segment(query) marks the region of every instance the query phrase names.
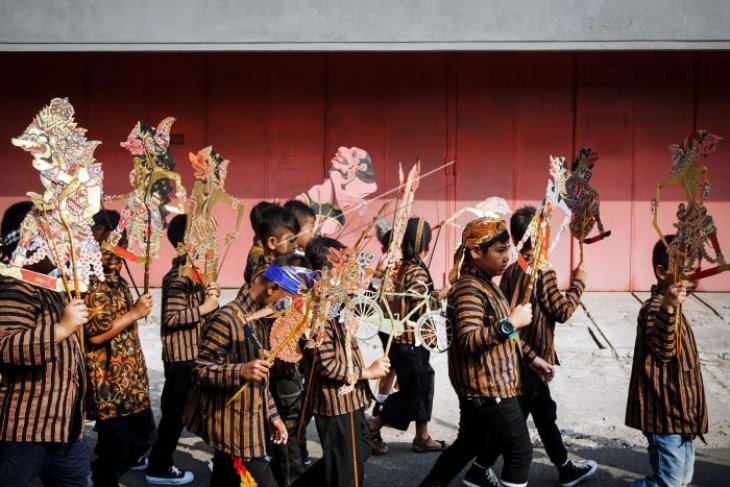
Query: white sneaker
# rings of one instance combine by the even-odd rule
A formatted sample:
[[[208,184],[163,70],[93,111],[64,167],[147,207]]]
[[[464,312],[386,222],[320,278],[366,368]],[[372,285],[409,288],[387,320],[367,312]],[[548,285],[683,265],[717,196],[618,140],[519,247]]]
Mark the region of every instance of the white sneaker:
[[[182,471],[173,465],[165,474],[152,476],[148,473],[146,476],[145,482],[156,485],[185,485],[193,482],[195,478],[193,473],[189,471]]]

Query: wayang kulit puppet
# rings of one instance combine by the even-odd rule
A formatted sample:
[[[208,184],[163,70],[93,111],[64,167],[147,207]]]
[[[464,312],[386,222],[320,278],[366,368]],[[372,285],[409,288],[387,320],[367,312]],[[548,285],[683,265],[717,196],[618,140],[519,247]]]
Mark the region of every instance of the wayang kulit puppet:
[[[189,201],[188,215],[183,252],[186,257],[186,263],[181,270],[181,276],[196,277],[205,285],[216,280],[222,264],[219,254],[217,233],[218,223],[213,213],[214,207],[220,203],[230,206],[236,213],[236,223],[233,231],[225,236],[224,243],[227,252],[233,242],[238,238],[240,226],[244,215],[244,206],[238,199],[227,193],[224,187],[228,168],[229,161],[216,152],[210,146],[200,150],[197,154],[190,153],[189,158],[194,170],[195,182]]]
[[[128,179],[133,188],[131,192],[106,198],[107,201],[125,200],[118,227],[110,234],[108,241],[104,245],[122,257],[145,265],[145,294],[149,288],[149,266],[151,261],[157,257],[159,251],[161,235],[166,226],[166,217],[169,212],[170,195],[173,182],[176,189],[177,205],[175,210],[180,213],[184,212],[185,190],[182,185],[180,175],[174,171],[175,167],[170,148],[170,129],[176,119],[169,117],[162,120],[156,128],[138,122],[128,136],[126,141],[119,144],[133,155],[133,168]],[[122,249],[117,245],[125,232],[128,244],[126,249]]]

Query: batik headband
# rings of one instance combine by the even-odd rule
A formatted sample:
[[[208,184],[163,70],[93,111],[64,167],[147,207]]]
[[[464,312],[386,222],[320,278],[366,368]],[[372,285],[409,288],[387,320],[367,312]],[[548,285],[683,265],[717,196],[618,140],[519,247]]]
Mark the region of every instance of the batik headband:
[[[279,285],[285,291],[292,294],[304,294],[312,285],[318,277],[318,273],[312,270],[301,267],[293,266],[286,266],[280,267],[272,263],[263,274],[264,278]]]

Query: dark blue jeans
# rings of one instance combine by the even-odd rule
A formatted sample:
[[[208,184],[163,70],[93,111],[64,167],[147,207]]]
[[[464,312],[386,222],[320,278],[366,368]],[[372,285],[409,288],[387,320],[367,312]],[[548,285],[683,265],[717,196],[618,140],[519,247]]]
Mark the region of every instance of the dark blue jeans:
[[[82,441],[77,441],[69,445],[57,443],[9,442],[0,440],[0,479],[3,485],[18,487],[24,487],[30,484],[36,477],[40,477],[45,487],[87,487],[90,473],[90,455],[86,444]]]

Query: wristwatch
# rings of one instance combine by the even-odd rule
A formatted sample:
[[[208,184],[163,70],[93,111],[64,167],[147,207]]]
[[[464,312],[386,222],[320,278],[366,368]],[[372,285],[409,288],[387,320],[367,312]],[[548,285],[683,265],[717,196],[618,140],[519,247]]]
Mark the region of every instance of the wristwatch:
[[[510,320],[506,317],[499,321],[499,328],[503,335],[510,338],[510,339],[515,340],[518,338],[518,335],[513,324]]]

